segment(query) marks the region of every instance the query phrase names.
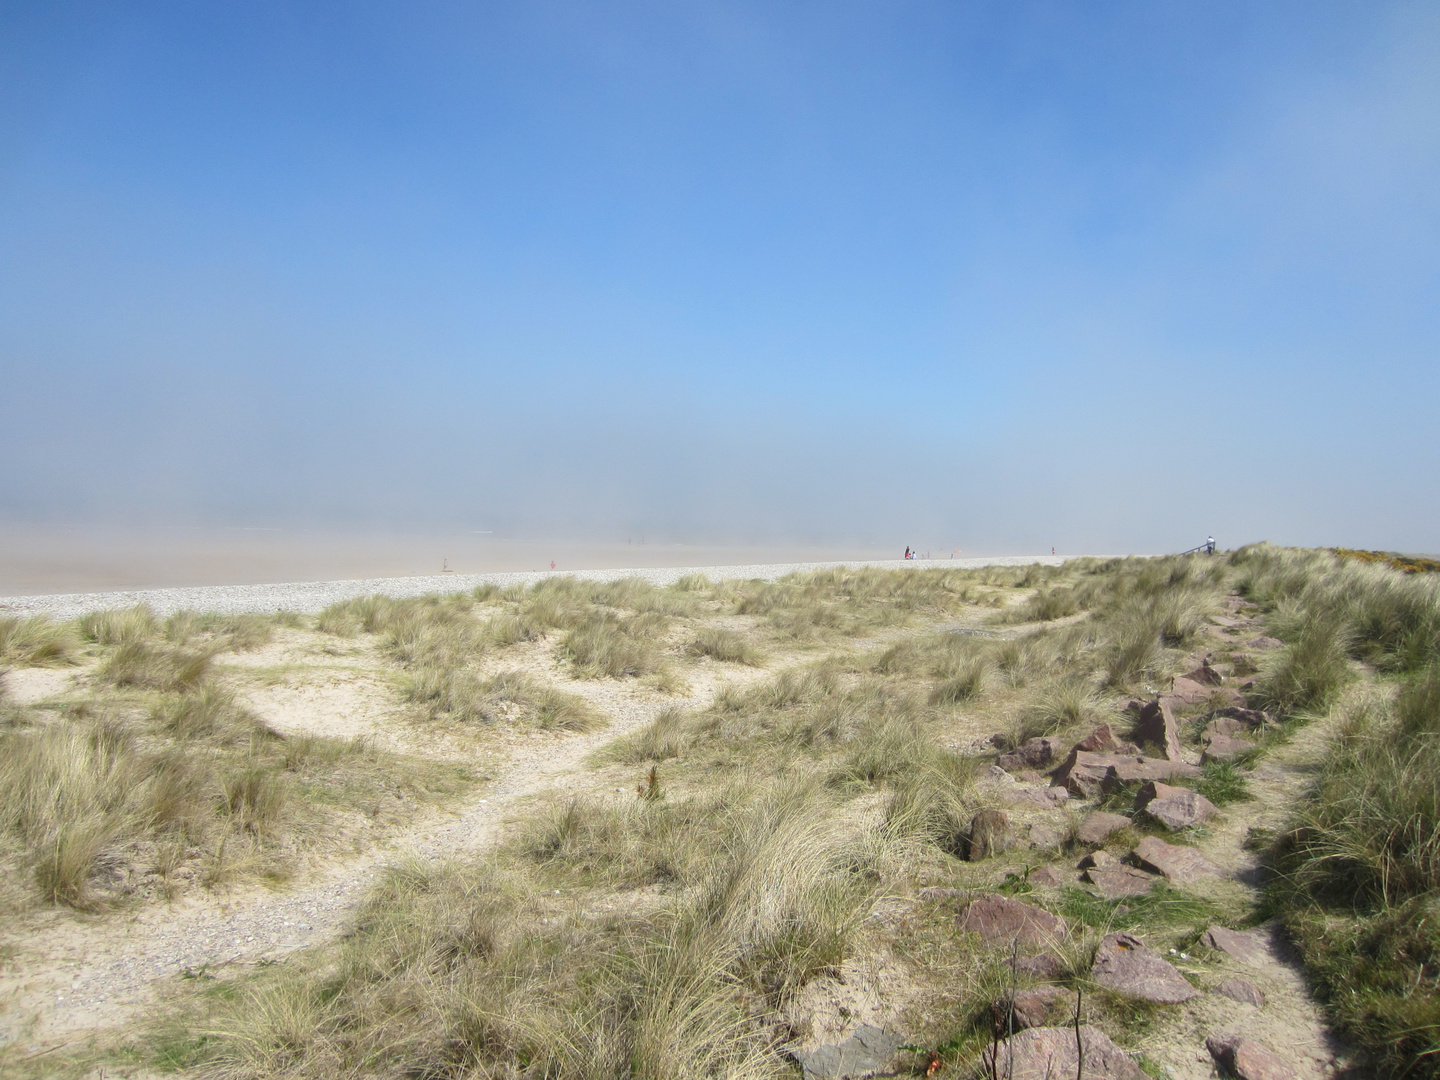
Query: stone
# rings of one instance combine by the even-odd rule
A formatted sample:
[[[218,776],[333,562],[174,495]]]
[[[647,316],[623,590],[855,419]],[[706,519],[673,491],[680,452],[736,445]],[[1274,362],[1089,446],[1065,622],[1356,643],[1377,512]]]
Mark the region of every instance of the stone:
[[[1032,871],[1027,879],[1030,884],[1038,886],[1059,887],[1067,882],[1054,867],[1046,866]]]
[[[1254,965],[1263,964],[1268,958],[1266,949],[1255,931],[1236,931],[1217,925],[1211,925],[1200,938],[1200,943],[1244,962]]]
[[[1017,940],[1024,945],[1039,945],[1062,938],[1068,929],[1065,920],[1042,909],[1002,895],[988,895],[974,901],[956,918],[959,930],[977,933],[984,940]]]
[[[1222,685],[1224,678],[1223,674],[1212,665],[1212,659],[1210,655],[1206,655],[1203,659],[1200,666],[1186,674],[1184,678],[1204,686],[1215,687]]]
[[[1207,799],[1190,789],[1172,786],[1153,780],[1142,786],[1136,796],[1134,807],[1135,813],[1143,813],[1165,825],[1171,832],[1206,821],[1217,812],[1216,807]]]
[[[1066,838],[1066,831],[1059,826],[1047,823],[1037,822],[1030,825],[1028,837],[1030,844],[1037,849],[1047,851],[1059,848],[1064,842]]]
[[[1053,980],[1059,977],[1064,969],[1060,959],[1049,953],[1041,953],[1034,956],[1007,958],[1006,964],[1013,966],[1017,974],[1029,976],[1038,980]]]
[[[1129,866],[1117,865],[1087,870],[1083,876],[1086,881],[1095,886],[1097,891],[1106,899],[1114,899],[1147,894],[1159,879],[1153,875]]]
[[[1238,1002],[1249,1004],[1257,1008],[1265,1006],[1265,997],[1262,991],[1252,983],[1245,980],[1234,979],[1222,982],[1214,988],[1214,992]]]
[[[1177,884],[1189,883],[1204,875],[1219,873],[1218,869],[1212,864],[1196,849],[1181,845],[1171,845],[1155,837],[1144,837],[1132,853],[1132,857],[1141,868],[1158,873]]]
[[[1077,1032],[1073,1027],[1030,1028],[986,1049],[982,1057],[983,1075],[1004,1077],[1008,1080],[1059,1080],[1082,1074],[1088,1080],[1147,1080],[1146,1075],[1133,1060],[1102,1031],[1090,1025],[1082,1025]]]
[[[1233,737],[1249,731],[1251,726],[1236,718],[1215,714],[1206,725],[1201,734],[1201,743],[1207,743],[1213,738],[1218,735]]]
[[[1087,798],[1093,797],[1109,786],[1120,786],[1126,783],[1156,779],[1167,780],[1175,776],[1199,776],[1201,770],[1183,762],[1150,758],[1136,754],[1103,754],[1074,749],[1053,775],[1052,785],[1065,787],[1072,796]]]
[[[1096,811],[1087,815],[1081,822],[1077,830],[1077,839],[1086,844],[1101,844],[1116,831],[1131,825],[1130,819],[1122,815],[1101,811]]]
[[[1182,676],[1175,679],[1171,690],[1166,694],[1161,695],[1159,700],[1175,706],[1191,706],[1211,702],[1232,706],[1245,706],[1244,698],[1237,690],[1227,686],[1209,686]]]
[[[794,1055],[801,1065],[806,1080],[840,1080],[851,1077],[867,1077],[883,1071],[905,1040],[901,1037],[870,1025],[861,1025],[848,1039],[837,1045],[824,1045],[809,1051],[798,1051]]]
[[[971,825],[967,853],[969,861],[979,861],[1006,852],[1014,840],[1008,816],[1002,810],[986,809],[974,814]]]
[[[1015,750],[1000,756],[997,760],[997,764],[1008,772],[1015,773],[1026,769],[1037,770],[1044,769],[1052,764],[1062,751],[1058,740],[1050,737],[1039,737],[1031,739]]]
[[[1113,752],[1119,749],[1120,744],[1109,724],[1101,724],[1088,735],[1077,743],[1072,749],[1081,750],[1087,752]]]
[[[1105,937],[1098,948],[1091,975],[1098,984],[1126,996],[1162,1004],[1179,1004],[1201,995],[1175,968],[1137,938],[1125,933],[1112,933]]]
[[[1117,859],[1107,851],[1100,849],[1084,856],[1078,863],[1078,869],[1101,869],[1119,864]]]
[[[1269,636],[1262,635],[1245,642],[1246,647],[1257,650],[1267,650],[1282,647],[1283,643],[1279,640]]]
[[[1297,1074],[1291,1065],[1269,1048],[1254,1040],[1235,1034],[1209,1036],[1206,1040],[1206,1048],[1219,1065],[1239,1080],[1295,1080]]]
[[[1202,763],[1213,761],[1231,761],[1254,747],[1248,740],[1230,735],[1216,733],[1208,739],[1202,757]]]
[[[1176,720],[1168,704],[1159,698],[1142,708],[1134,727],[1133,735],[1140,744],[1159,748],[1165,758],[1172,762],[1181,760],[1181,748]]]
[[[1212,722],[1217,718],[1233,719],[1250,728],[1258,728],[1269,724],[1271,719],[1268,714],[1262,711],[1238,706],[1227,706],[1215,710],[1212,714]]]
[[[1000,1031],[1006,1033],[1012,1024],[1015,1030],[1029,1029],[1061,1024],[1074,1015],[1076,1000],[1076,993],[1055,985],[1044,985],[1017,991],[1010,998],[998,1002],[994,1015],[1001,1020]]]

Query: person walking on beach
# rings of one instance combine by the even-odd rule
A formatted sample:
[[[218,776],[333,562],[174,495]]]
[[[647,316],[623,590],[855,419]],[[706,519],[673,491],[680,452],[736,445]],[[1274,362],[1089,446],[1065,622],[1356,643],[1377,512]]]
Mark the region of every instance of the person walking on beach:
[[[911,548],[907,545],[903,558],[906,560],[910,560],[912,557]]]

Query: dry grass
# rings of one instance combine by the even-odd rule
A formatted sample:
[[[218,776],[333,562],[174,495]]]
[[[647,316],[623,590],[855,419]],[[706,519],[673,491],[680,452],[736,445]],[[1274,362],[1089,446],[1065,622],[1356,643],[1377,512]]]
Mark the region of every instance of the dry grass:
[[[738,632],[717,627],[708,627],[700,630],[687,648],[692,655],[704,655],[720,661],[755,667],[764,666],[765,658],[763,651],[744,635]]]
[[[0,661],[26,666],[59,666],[74,662],[79,644],[71,627],[65,624],[58,624],[44,616],[25,618],[0,615]]]

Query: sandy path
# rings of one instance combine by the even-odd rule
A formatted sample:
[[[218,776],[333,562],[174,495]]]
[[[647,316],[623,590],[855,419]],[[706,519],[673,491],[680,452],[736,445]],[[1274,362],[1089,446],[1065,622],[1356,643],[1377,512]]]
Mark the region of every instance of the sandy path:
[[[590,752],[649,721],[660,710],[675,703],[703,707],[718,687],[711,684],[685,700],[607,703],[611,726],[599,732],[579,735],[533,734],[515,753],[494,782],[452,810],[431,812],[376,849],[334,865],[284,892],[254,888],[220,897],[200,896],[168,907],[157,905],[123,916],[86,922],[62,915],[41,930],[24,935],[0,978],[0,1038],[38,1045],[123,1021],[175,976],[204,967],[257,962],[330,939],[338,934],[385,866],[406,855],[435,858],[474,853],[495,841],[506,818],[526,799],[545,793],[587,789],[595,786],[582,762]]]

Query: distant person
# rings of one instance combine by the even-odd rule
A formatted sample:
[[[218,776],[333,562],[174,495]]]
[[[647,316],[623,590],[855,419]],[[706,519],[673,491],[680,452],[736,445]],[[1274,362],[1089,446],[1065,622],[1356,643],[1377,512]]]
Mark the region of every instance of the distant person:
[[[1056,549],[1053,545],[1052,548],[1052,557],[1056,555]]]
[[[1213,536],[1207,536],[1206,549],[1206,553],[1212,556],[1215,552],[1216,542]]]
[[[550,563],[550,568],[552,571],[556,569],[556,562],[552,559]]]
[[[910,560],[912,557],[911,548],[907,545],[904,554],[903,558],[906,560]]]

